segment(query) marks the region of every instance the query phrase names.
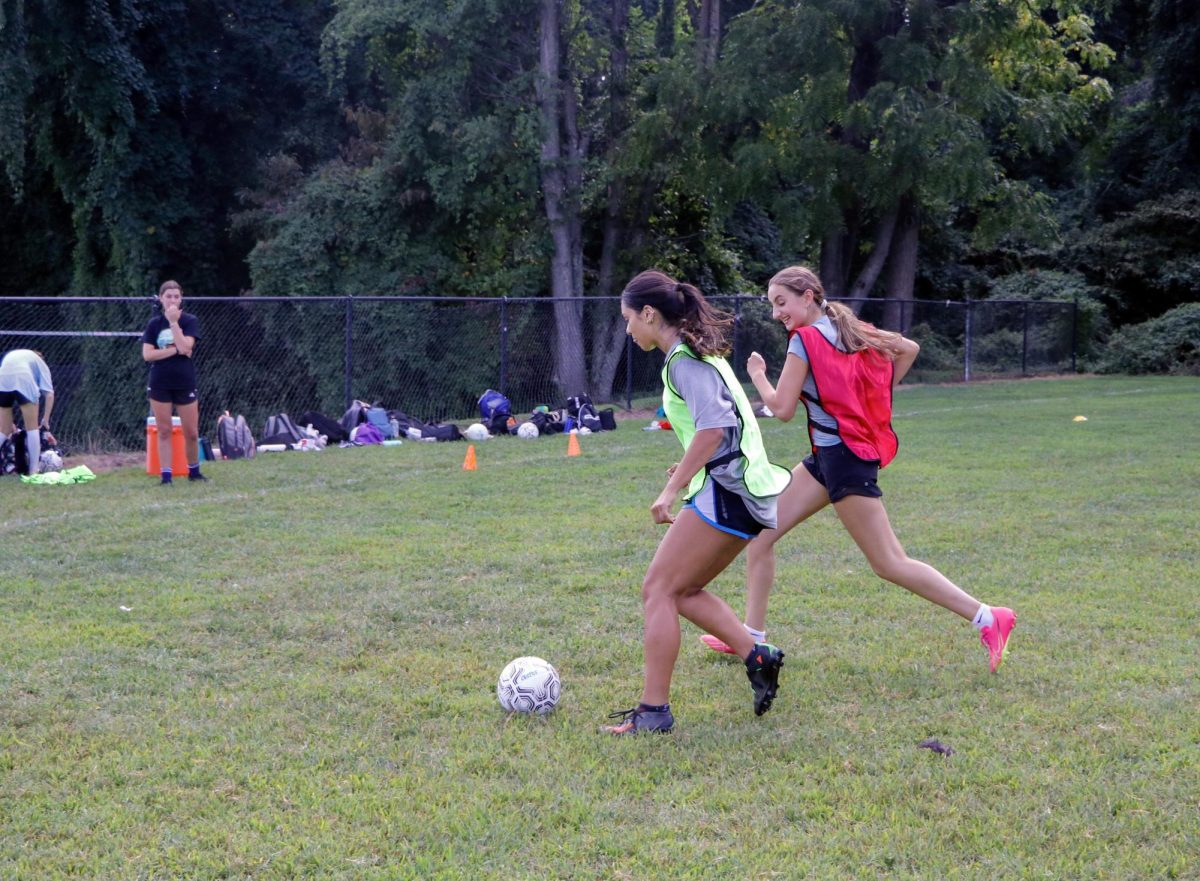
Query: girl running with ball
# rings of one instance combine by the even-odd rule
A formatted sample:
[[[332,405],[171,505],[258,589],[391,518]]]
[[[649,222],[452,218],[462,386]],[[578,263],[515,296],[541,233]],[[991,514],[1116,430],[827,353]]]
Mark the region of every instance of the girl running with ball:
[[[789,471],[768,461],[749,401],[725,359],[731,317],[714,309],[696,288],[652,269],[636,276],[623,291],[621,309],[629,334],[642,351],[660,350],[667,356],[662,372],[664,412],[685,451],[681,460],[667,470],[668,481],[649,509],[654,522],[669,525],[642,583],[645,682],[638,706],[610,715],[622,721],[604,728],[613,735],[670,731],[675,723],[669,704],[670,684],[680,645],[680,615],[720,638],[745,661],[757,716],[767,712],[776,694],[784,652],[749,635],[729,605],[705,589],[760,532],[776,525],[776,498],[790,483]],[[681,511],[671,513],[681,492],[686,496]]]

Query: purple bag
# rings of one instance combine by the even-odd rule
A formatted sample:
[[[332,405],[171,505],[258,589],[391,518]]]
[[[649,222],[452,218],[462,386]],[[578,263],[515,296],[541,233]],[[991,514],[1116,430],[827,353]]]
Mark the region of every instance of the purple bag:
[[[375,426],[368,422],[363,422],[353,432],[352,442],[360,445],[379,444],[383,442],[384,438],[381,431]]]

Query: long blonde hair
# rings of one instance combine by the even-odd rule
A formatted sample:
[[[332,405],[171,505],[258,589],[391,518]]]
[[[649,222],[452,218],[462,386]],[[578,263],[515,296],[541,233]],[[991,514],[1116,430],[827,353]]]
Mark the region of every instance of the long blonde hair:
[[[814,303],[829,317],[837,330],[842,347],[850,353],[872,348],[892,360],[898,355],[900,342],[903,338],[900,334],[880,329],[869,323],[861,320],[845,305],[827,300],[822,284],[815,272],[805,266],[792,266],[779,271],[770,280],[768,288],[776,286],[785,288],[798,296],[802,296],[806,290],[812,290]]]

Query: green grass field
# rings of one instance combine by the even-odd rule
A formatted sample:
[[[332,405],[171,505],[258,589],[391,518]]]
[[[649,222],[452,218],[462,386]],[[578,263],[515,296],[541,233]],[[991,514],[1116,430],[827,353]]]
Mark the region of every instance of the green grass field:
[[[211,483],[163,488],[136,468],[73,487],[33,487],[0,480],[4,573],[0,596],[0,879],[183,879],[1135,879],[1200,877],[1200,603],[1200,380],[1188,378],[1075,378],[901,390],[895,407],[902,452],[882,478],[891,519],[911,555],[932,563],[983,601],[1014,606],[1020,617],[1006,665],[993,677],[971,625],[875,577],[829,511],[800,527],[782,543],[769,637],[789,654],[772,712],[756,719],[741,665],[705,650],[687,623],[672,696],[676,733],[618,740],[597,733],[608,712],[633,706],[641,688],[640,580],[662,532],[647,513],[679,448],[671,432],[642,433],[640,421],[583,440],[583,457],[568,460],[564,437],[478,443],[479,471],[461,471],[465,443],[280,454],[208,466]],[[545,656],[563,674],[563,702],[548,718],[504,717],[494,697],[499,669],[520,654]],[[804,454],[803,425],[762,421],[769,452],[791,465]],[[717,582],[716,591],[742,610],[741,560]],[[948,758],[917,747],[932,736],[956,750]]]

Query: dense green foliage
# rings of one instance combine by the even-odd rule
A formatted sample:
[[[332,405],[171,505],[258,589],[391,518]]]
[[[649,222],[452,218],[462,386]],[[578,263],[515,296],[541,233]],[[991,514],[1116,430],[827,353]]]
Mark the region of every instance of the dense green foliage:
[[[1107,373],[1163,373],[1200,375],[1200,303],[1190,303],[1175,308],[1158,317],[1139,324],[1126,326],[1107,341],[1099,369]]]
[[[1195,604],[1200,522],[1200,462],[1192,439],[1200,412],[1200,378],[1085,378],[900,389],[895,405],[902,452],[882,477],[889,512],[905,547],[989,602],[1012,604],[1019,616],[1006,663],[994,677],[971,625],[875,577],[833,513],[824,510],[781,541],[769,635],[788,652],[778,700],[756,719],[742,669],[703,647],[687,624],[672,691],[676,733],[621,741],[597,732],[607,713],[636,702],[642,670],[640,583],[662,534],[647,512],[679,447],[671,432],[640,432],[640,420],[582,440],[583,456],[567,459],[564,438],[477,444],[479,471],[462,471],[463,443],[291,453],[206,465],[212,482],[164,489],[135,467],[75,487],[31,487],[0,477],[6,544],[0,606],[0,877],[13,881],[128,879],[396,881],[638,881],[1195,879],[1200,768]],[[524,653],[547,657],[563,675],[563,702],[547,719],[506,718],[496,703],[495,682],[506,661]],[[802,424],[762,420],[765,445],[781,461],[796,462],[808,444]],[[744,560],[719,579],[715,591],[742,609]],[[946,757],[918,747],[928,737],[956,750]]]
[[[831,294],[887,300],[883,323],[904,328],[908,298],[996,298],[1034,272],[1065,287],[1042,286],[1038,298],[1085,294],[1084,349],[1110,330],[1194,300],[1200,277],[1200,12],[1187,0],[764,0],[759,2],[587,0],[341,0],[202,0],[86,0],[78,5],[0,0],[0,228],[7,294],[146,293],[165,276],[179,276],[191,293],[608,296],[637,269],[656,264],[713,292],[753,289],[788,261],[818,265]],[[556,379],[608,396],[621,329],[613,319],[583,330],[584,309],[559,303],[555,313]]]

